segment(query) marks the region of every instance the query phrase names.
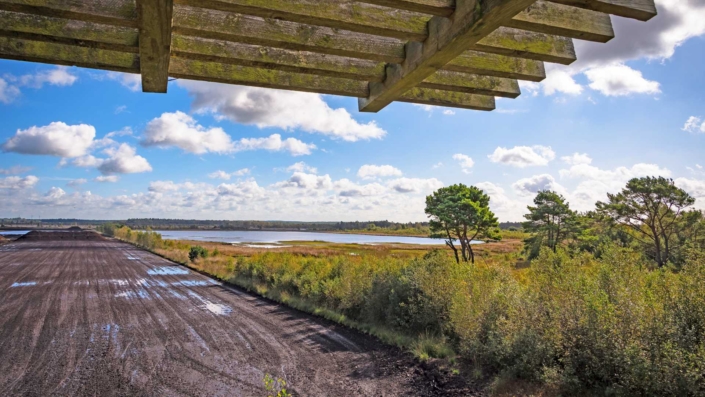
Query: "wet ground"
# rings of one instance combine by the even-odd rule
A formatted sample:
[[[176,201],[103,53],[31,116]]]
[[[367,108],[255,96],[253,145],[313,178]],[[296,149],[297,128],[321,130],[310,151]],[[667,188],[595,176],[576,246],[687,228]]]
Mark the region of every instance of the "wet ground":
[[[218,282],[125,243],[109,240],[82,241],[78,240],[44,241],[22,240],[0,246],[0,395],[48,396],[99,396],[122,395],[169,396],[266,396],[262,380],[266,374],[285,379],[295,396],[328,396],[435,395],[438,391],[432,378],[422,372],[408,355],[361,334],[271,302]]]

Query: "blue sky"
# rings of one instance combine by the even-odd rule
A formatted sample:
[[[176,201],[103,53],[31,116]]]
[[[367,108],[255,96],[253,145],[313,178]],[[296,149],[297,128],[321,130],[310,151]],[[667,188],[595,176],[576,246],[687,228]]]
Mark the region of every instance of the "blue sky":
[[[705,4],[701,1],[659,0],[659,16],[644,24],[613,17],[617,38],[606,44],[576,43],[579,61],[569,67],[548,65],[548,79],[540,84],[522,84],[522,95],[516,100],[499,100],[496,112],[483,112],[395,103],[375,115],[357,112],[357,99],[185,81],[170,82],[168,95],[141,93],[137,76],[0,59],[0,217],[73,217],[111,219],[150,217],[217,219],[345,220],[388,219],[398,221],[424,221],[423,198],[434,189],[456,183],[478,185],[491,195],[491,206],[503,221],[518,221],[537,190],[549,188],[563,193],[575,209],[588,210],[635,176],[665,175],[699,199],[696,205],[705,209]]]

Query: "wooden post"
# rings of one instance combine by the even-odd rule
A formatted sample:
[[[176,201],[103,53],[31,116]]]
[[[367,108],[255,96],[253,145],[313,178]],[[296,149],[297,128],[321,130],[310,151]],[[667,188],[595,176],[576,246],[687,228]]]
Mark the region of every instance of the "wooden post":
[[[172,0],[138,0],[139,38],[140,69],[142,78],[142,92],[166,93],[167,89],[170,54],[171,34],[173,6]]]

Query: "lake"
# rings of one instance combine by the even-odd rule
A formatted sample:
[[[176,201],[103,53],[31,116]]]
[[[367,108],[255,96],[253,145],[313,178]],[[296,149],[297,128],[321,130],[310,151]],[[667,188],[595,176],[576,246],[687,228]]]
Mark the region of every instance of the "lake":
[[[334,243],[372,244],[389,243],[419,244],[430,245],[444,245],[444,240],[416,237],[367,235],[357,234],[344,234],[311,232],[289,231],[208,231],[201,230],[170,231],[156,230],[165,239],[174,239],[234,243],[279,243],[285,241],[322,241]]]

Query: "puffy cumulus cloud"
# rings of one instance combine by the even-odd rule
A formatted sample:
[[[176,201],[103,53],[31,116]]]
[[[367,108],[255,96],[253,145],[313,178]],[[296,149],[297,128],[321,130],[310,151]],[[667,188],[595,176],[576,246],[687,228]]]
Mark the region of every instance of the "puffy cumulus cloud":
[[[364,179],[374,179],[382,177],[387,177],[400,176],[403,174],[401,170],[390,165],[371,165],[367,164],[360,167],[357,173],[357,177]]]
[[[338,194],[343,197],[358,197],[379,196],[384,194],[387,190],[384,186],[378,183],[372,183],[361,185],[362,184],[357,184],[347,179],[342,179],[335,182],[335,187],[338,191]]]
[[[531,177],[518,180],[511,186],[516,190],[519,195],[526,196],[532,196],[539,192],[539,191],[550,190],[563,194],[565,190],[561,185],[557,183],[553,176],[549,174],[543,174],[537,175]]]
[[[502,221],[517,221],[522,219],[525,212],[527,203],[523,201],[513,199],[508,196],[503,188],[490,182],[481,182],[473,185],[483,190],[490,198],[490,208],[498,217]]]
[[[220,170],[214,172],[207,175],[209,178],[214,179],[228,180],[232,177],[239,177],[249,175],[252,171],[248,168],[244,168],[238,170],[231,173],[228,173],[224,171]]]
[[[309,155],[317,147],[313,144],[308,144],[292,137],[284,139],[283,140],[280,134],[273,134],[268,137],[256,138],[243,138],[236,142],[234,151],[266,150],[269,151],[287,151],[293,156]]]
[[[495,151],[487,157],[493,162],[496,163],[504,164],[520,168],[524,168],[534,166],[545,166],[555,158],[555,152],[549,147],[538,145],[533,146],[516,146],[510,149],[502,147],[497,147]]]
[[[286,168],[286,171],[291,172],[305,172],[315,174],[319,173],[318,172],[317,168],[310,166],[304,162],[303,161],[292,164],[291,166],[290,166]]]
[[[235,148],[230,136],[221,128],[206,128],[197,124],[196,120],[182,112],[178,111],[173,113],[164,113],[159,117],[152,120],[147,124],[141,144],[145,146],[154,146],[162,148],[177,147],[188,153],[201,154],[211,152],[223,154],[233,152]]]
[[[430,192],[445,186],[442,182],[435,178],[424,179],[416,178],[399,178],[387,182],[388,187],[398,193],[413,193]]]
[[[574,96],[579,95],[583,92],[583,87],[575,81],[572,75],[565,70],[553,68],[549,68],[547,71],[547,75],[545,80],[540,85],[543,90],[544,95],[550,96],[557,93],[561,93]]]
[[[67,182],[67,186],[68,186],[75,189],[80,187],[88,182],[87,180],[83,178],[78,178],[80,179],[74,179]]]
[[[11,176],[3,178],[0,178],[0,189],[23,189],[30,188],[35,186],[39,180],[39,178],[35,176],[30,175],[25,177]]]
[[[653,176],[658,176],[671,177],[671,171],[654,164],[639,163],[629,167],[618,167],[612,170],[606,169],[601,169],[595,166],[587,164],[578,164],[559,171],[561,178],[576,179],[580,181],[576,188],[567,194],[573,208],[581,211],[592,210],[596,202],[606,200],[608,192],[612,193],[620,191],[630,179],[638,177]]]
[[[98,170],[105,175],[118,174],[125,174],[149,172],[152,171],[152,167],[145,158],[136,154],[136,149],[124,143],[115,148],[107,148],[104,152],[109,158],[103,159],[97,167]]]
[[[562,156],[561,159],[564,163],[571,165],[588,164],[592,164],[592,159],[587,154],[583,153],[582,154],[577,152],[572,155],[568,156]]]
[[[250,179],[248,180],[231,184],[220,184],[217,188],[218,194],[222,196],[227,196],[241,198],[247,198],[251,199],[261,197],[266,193],[265,189],[259,186],[256,180]]]
[[[678,178],[673,182],[679,187],[687,192],[696,199],[695,208],[702,210],[705,210],[705,179],[700,179]]]
[[[65,66],[57,66],[50,70],[41,71],[35,74],[30,74],[24,75],[18,78],[19,84],[35,88],[41,88],[44,84],[48,84],[58,86],[69,86],[74,84],[78,79],[78,77],[70,73],[69,68]]]
[[[705,122],[700,117],[691,116],[686,122],[681,130],[688,132],[693,133],[705,133]]]
[[[62,122],[53,122],[48,125],[39,127],[33,126],[24,130],[17,130],[16,134],[0,146],[3,151],[23,154],[42,155],[49,155],[67,158],[79,157],[85,155],[93,143],[96,133],[94,126],[84,124],[74,125],[68,125]]]
[[[314,190],[329,190],[333,186],[332,181],[329,175],[320,176],[315,174],[310,174],[303,172],[297,172],[299,171],[293,173],[291,177],[287,181],[283,181],[275,184],[276,187],[285,188],[296,188]]]
[[[464,173],[468,174],[472,171],[471,170],[474,165],[474,160],[470,157],[464,154],[462,154],[458,153],[458,154],[453,155],[453,159],[457,161],[459,164],[461,168]]]
[[[0,175],[16,175],[25,173],[31,170],[33,168],[31,167],[22,166],[18,165],[17,165],[7,168],[0,168]]]
[[[8,104],[14,101],[21,93],[20,89],[16,86],[11,84],[3,78],[0,78],[0,102],[5,103],[3,104]]]
[[[593,68],[584,72],[590,82],[589,87],[594,90],[598,91],[606,96],[625,96],[633,94],[657,94],[661,92],[659,83],[645,79],[640,71],[635,70],[623,64],[616,64],[606,66]]]
[[[381,128],[373,121],[362,123],[357,121],[343,108],[333,109],[323,100],[321,95],[316,94],[251,87],[238,86],[204,82],[179,80],[178,84],[187,90],[193,98],[192,108],[200,112],[214,112],[220,117],[239,123],[256,125],[260,128],[274,127],[285,129],[299,129],[311,133],[316,133],[351,142],[362,140],[380,139],[386,135],[386,131]]]
[[[93,76],[95,79],[100,80],[106,79],[116,81],[120,83],[124,87],[133,92],[137,92],[141,90],[141,74],[135,74],[115,72],[108,72],[104,74],[97,74]]]
[[[94,177],[94,181],[104,183],[115,183],[119,181],[119,176],[115,175],[102,175],[95,178]]]

